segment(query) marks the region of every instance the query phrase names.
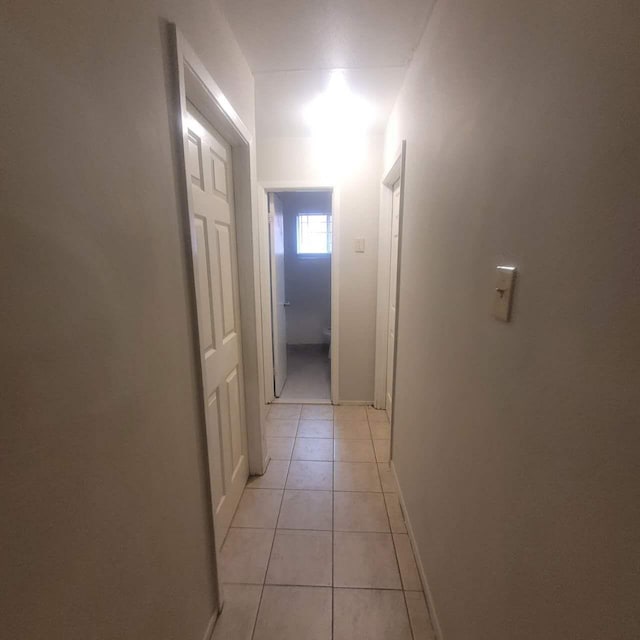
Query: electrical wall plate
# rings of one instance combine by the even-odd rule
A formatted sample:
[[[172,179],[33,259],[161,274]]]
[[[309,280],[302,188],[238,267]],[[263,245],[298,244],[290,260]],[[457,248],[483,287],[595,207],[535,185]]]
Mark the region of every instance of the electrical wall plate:
[[[496,267],[496,277],[493,304],[493,314],[496,319],[506,322],[510,321],[512,302],[515,282],[516,268],[512,266],[507,266],[501,265]]]

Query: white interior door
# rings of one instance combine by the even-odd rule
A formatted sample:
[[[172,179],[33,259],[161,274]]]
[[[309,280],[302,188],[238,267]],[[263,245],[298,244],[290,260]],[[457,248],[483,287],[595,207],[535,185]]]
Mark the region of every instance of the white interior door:
[[[206,401],[206,424],[208,455],[215,530],[217,545],[221,546],[248,477],[247,439],[244,418],[244,396],[241,359],[240,323],[232,172],[230,147],[205,118],[189,103],[187,120],[188,136],[187,166],[190,175],[193,212],[194,262],[200,343],[203,364]]]
[[[271,252],[272,321],[274,369],[274,390],[276,398],[280,396],[287,377],[287,344],[285,294],[284,247],[284,235],[283,206],[282,201],[276,193],[269,193],[270,244]]]
[[[396,325],[397,284],[398,264],[399,222],[400,187],[400,180],[393,185],[392,204],[391,237],[390,282],[389,287],[388,331],[387,350],[387,365],[385,407],[390,421],[391,419],[393,396],[394,368]]]

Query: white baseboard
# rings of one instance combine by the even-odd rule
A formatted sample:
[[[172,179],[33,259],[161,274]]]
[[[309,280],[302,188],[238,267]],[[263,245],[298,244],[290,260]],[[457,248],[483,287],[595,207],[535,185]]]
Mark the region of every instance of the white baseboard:
[[[343,405],[344,406],[373,406],[373,400],[349,400],[351,401],[344,400],[340,400],[337,404],[337,406]]]
[[[437,640],[443,640],[443,637],[435,607],[418,547],[416,543],[414,534],[409,515],[396,472],[393,460],[391,460],[390,465],[398,490],[399,501],[402,509],[409,538],[414,554],[420,577],[423,587],[432,624]]]

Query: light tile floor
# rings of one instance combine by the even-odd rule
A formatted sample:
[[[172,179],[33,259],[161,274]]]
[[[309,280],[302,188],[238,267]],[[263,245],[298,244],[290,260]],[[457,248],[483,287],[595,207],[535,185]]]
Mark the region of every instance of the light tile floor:
[[[272,405],[268,416],[267,441],[272,459],[264,476],[250,478],[238,507],[222,549],[222,575],[225,586],[225,606],[215,628],[214,640],[434,640],[420,579],[389,464],[390,431],[385,412],[359,406]]]

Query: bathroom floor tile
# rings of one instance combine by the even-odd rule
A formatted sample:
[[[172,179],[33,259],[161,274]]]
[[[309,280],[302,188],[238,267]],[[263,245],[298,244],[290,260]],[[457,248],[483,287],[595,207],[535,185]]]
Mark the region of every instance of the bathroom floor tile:
[[[253,640],[330,640],[332,633],[332,588],[319,587],[273,586],[267,585],[264,589]]]
[[[273,460],[290,460],[295,442],[295,437],[267,437],[266,439],[269,454]]]
[[[266,577],[266,584],[316,586],[332,586],[332,535],[331,531],[284,530],[280,529],[276,531],[275,537]]]
[[[268,418],[274,420],[278,420],[299,419],[301,413],[302,405],[298,404],[271,404],[268,414]]]
[[[271,529],[275,529],[277,519],[283,492],[282,490],[266,489],[245,489],[232,521],[232,527],[264,528]]]
[[[401,583],[391,534],[374,533],[334,532],[334,586],[339,587],[350,587],[392,589],[401,589]]]
[[[390,532],[389,524],[383,494],[379,493],[349,492],[334,492],[334,531]]]
[[[326,438],[308,438],[297,438],[291,459],[295,460],[333,461],[333,440]]]
[[[301,419],[306,420],[333,420],[333,406],[328,404],[321,405],[303,405],[301,415]]]
[[[381,492],[381,487],[378,475],[378,469],[375,463],[371,463],[334,462],[334,489],[337,491],[366,491]]]
[[[332,530],[332,503],[333,499],[332,492],[325,491],[285,490],[278,522],[278,528],[291,529]]]
[[[333,438],[333,424],[332,420],[301,420],[299,423],[297,435],[298,438]]]
[[[347,421],[334,425],[334,437],[337,439],[354,440],[352,439],[361,440],[371,440],[371,435],[368,424],[365,422],[345,422]]]
[[[266,425],[266,433],[267,437],[295,437],[297,431],[298,421],[297,419],[273,420],[267,418]]]
[[[409,538],[407,534],[393,534],[393,538],[394,542],[403,585],[403,588],[408,591],[422,591],[422,586],[412,548]]]
[[[251,476],[247,483],[247,487],[251,488],[270,489],[283,489],[285,484],[287,474],[289,465],[289,461],[285,460],[275,460],[271,459],[265,473],[261,476]]]
[[[226,583],[262,584],[264,580],[275,530],[261,529],[238,529],[230,528],[221,552],[222,580]]]
[[[262,587],[258,585],[226,584],[223,589],[225,598],[223,611],[216,622],[212,640],[251,640],[255,621],[262,591]]]
[[[291,489],[316,490],[332,490],[333,463],[320,461],[303,461],[293,460],[290,465],[286,488]]]
[[[401,591],[350,589],[334,589],[334,640],[412,640],[411,632],[404,599]]]
[[[335,460],[346,462],[375,462],[375,456],[373,447],[370,440],[341,440],[337,439],[335,442]]]

